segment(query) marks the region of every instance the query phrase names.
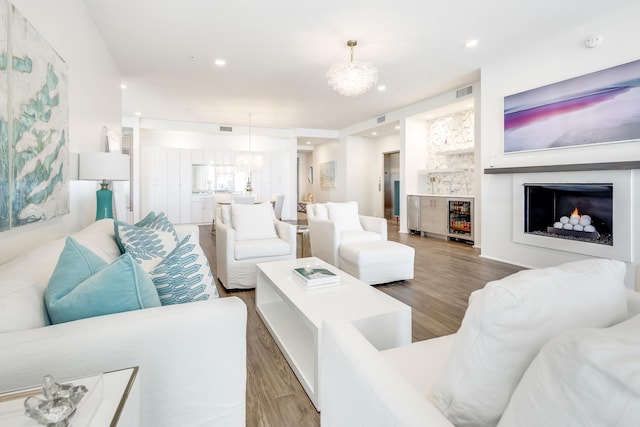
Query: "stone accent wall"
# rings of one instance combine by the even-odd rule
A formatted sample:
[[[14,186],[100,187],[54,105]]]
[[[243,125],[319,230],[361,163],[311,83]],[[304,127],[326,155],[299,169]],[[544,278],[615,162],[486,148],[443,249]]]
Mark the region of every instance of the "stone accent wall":
[[[474,110],[471,109],[428,121],[428,133],[427,140],[428,152],[425,172],[419,179],[427,181],[418,186],[425,189],[427,193],[444,194],[469,195],[473,193],[474,187],[473,177],[475,164],[474,142]]]

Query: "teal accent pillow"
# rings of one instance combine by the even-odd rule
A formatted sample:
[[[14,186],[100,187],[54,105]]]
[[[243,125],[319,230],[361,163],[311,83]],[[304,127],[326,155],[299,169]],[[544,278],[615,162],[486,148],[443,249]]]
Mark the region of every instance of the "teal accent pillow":
[[[143,268],[147,272],[151,270],[161,262],[171,251],[175,249],[179,241],[175,229],[164,213],[161,213],[151,218],[152,212],[141,221],[134,225],[119,221],[114,221],[114,231],[116,239],[123,253],[129,253]]]
[[[52,324],[61,323],[91,317],[160,306],[160,301],[152,280],[129,254],[125,254],[109,265],[69,236],[45,293],[45,302]]]
[[[207,259],[199,244],[190,241],[192,236],[188,234],[169,255],[149,273],[156,287],[162,305],[166,305],[205,300],[219,296],[211,270]]]

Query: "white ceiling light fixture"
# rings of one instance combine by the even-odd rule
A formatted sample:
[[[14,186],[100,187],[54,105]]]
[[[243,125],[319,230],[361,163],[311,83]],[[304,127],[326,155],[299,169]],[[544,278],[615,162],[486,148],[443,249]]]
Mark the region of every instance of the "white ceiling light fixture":
[[[472,48],[477,46],[479,42],[477,39],[470,39],[465,42],[464,45],[467,48]]]
[[[353,49],[357,44],[357,40],[350,40],[346,43],[350,50],[350,61],[337,63],[330,68],[326,75],[328,84],[337,92],[341,95],[355,97],[365,93],[378,81],[378,71],[371,63],[365,62],[358,62],[353,60]]]

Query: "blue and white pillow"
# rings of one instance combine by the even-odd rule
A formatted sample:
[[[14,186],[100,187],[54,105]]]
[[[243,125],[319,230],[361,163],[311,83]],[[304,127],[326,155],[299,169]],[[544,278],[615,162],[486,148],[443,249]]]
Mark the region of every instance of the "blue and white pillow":
[[[119,221],[114,221],[114,226],[116,239],[123,253],[129,253],[142,267],[144,271],[148,272],[158,265],[170,252],[174,250],[179,242],[175,229],[164,213],[156,215],[152,212],[141,221],[136,224],[130,224]]]
[[[218,298],[218,293],[212,273],[207,259],[199,244],[190,241],[192,236],[188,234],[178,245],[175,249],[149,273],[158,293],[162,305],[167,305]]]

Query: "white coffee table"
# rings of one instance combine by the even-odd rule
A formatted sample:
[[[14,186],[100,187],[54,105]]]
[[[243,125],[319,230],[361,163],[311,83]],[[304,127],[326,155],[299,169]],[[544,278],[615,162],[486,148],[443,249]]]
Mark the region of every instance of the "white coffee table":
[[[318,382],[319,354],[322,323],[324,319],[335,317],[350,321],[380,350],[405,345],[411,343],[411,307],[366,284],[317,258],[312,257],[257,264],[256,309],[271,334],[316,408],[320,410],[318,391]],[[309,289],[296,278],[291,270],[308,265],[321,266],[332,271],[340,276],[340,284]]]

